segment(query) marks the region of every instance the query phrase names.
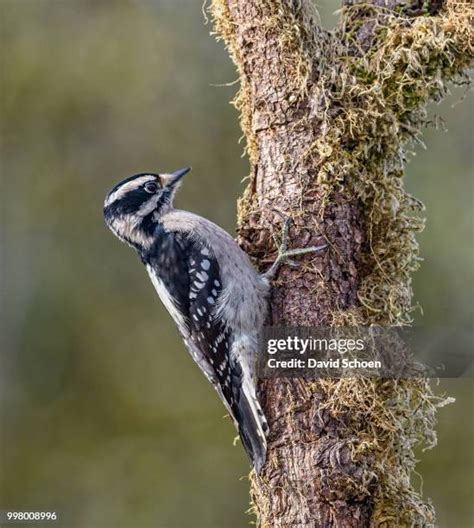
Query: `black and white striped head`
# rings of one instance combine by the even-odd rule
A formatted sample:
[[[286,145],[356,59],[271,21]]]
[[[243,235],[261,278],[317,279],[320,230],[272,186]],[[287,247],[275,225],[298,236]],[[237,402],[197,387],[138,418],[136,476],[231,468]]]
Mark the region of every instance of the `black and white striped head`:
[[[152,235],[160,217],[172,208],[174,195],[179,186],[182,177],[189,172],[191,168],[184,168],[170,174],[141,173],[125,179],[119,183],[107,194],[104,204],[104,215],[107,225],[119,239],[135,247],[148,246],[152,241]]]

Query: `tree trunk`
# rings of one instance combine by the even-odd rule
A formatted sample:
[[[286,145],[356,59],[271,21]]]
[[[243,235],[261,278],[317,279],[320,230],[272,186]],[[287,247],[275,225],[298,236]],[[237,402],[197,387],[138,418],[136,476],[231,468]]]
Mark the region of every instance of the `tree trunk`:
[[[418,267],[418,247],[414,236],[423,226],[420,202],[406,193],[402,182],[406,143],[417,139],[426,120],[425,105],[444,94],[444,81],[459,81],[473,57],[470,3],[445,0],[405,2],[401,0],[346,1],[336,31],[324,31],[310,0],[213,0],[211,8],[217,34],[224,39],[239,72],[241,88],[234,102],[240,113],[251,165],[250,182],[239,204],[239,231],[241,246],[260,264],[274,260],[272,234],[285,216],[294,219],[290,235],[294,248],[329,243],[328,251],[303,257],[299,269],[281,268],[271,302],[271,324],[280,326],[365,325],[409,325],[412,306],[411,273]],[[299,379],[268,379],[260,382],[260,395],[270,426],[268,459],[260,477],[252,476],[251,493],[258,526],[276,528],[302,527],[431,526],[434,522],[433,508],[412,488],[410,477],[415,465],[414,446],[435,444],[434,417],[438,402],[425,379],[412,381],[353,379],[306,381]]]

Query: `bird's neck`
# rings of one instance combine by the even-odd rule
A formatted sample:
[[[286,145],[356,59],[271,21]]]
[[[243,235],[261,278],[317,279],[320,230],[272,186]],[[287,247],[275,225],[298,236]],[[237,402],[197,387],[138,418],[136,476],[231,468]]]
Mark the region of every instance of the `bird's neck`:
[[[148,251],[152,245],[154,240],[154,232],[158,224],[158,221],[152,213],[144,217],[117,217],[112,221],[111,226],[117,237],[141,253]]]

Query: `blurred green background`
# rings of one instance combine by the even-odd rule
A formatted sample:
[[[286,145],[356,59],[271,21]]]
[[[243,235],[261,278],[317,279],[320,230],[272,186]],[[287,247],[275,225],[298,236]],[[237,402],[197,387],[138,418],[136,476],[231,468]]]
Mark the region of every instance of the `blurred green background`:
[[[248,525],[248,465],[241,446],[232,447],[235,432],[215,394],[184,349],[170,319],[161,306],[136,255],[112,236],[102,221],[103,196],[118,180],[137,172],[171,170],[190,164],[194,169],[179,195],[178,204],[207,217],[233,232],[236,199],[242,191],[249,164],[243,159],[236,113],[228,103],[237,86],[215,87],[236,80],[236,73],[222,45],[209,36],[211,25],[205,25],[200,1],[0,0],[1,36],[0,110],[2,123],[1,262],[2,353],[1,508],[60,510],[66,527],[232,528]],[[408,168],[407,186],[428,205],[428,225],[420,239],[424,265],[415,278],[415,295],[424,309],[423,324],[472,325],[473,264],[472,169],[473,97],[454,107],[461,94],[459,90],[434,112],[443,116],[450,132],[427,131],[428,151],[420,151]],[[420,455],[424,494],[434,500],[441,527],[472,527],[473,452],[472,379],[440,383],[458,402],[439,412],[439,447]],[[334,25],[336,2],[319,3],[325,25]]]

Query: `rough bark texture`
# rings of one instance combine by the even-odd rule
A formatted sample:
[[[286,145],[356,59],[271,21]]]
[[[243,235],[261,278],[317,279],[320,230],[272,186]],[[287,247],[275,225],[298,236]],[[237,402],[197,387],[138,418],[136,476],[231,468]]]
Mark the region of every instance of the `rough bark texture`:
[[[271,232],[281,225],[283,217],[291,216],[294,221],[290,234],[294,248],[329,243],[328,251],[305,257],[296,271],[285,266],[280,272],[271,303],[271,325],[306,326],[349,324],[409,324],[411,300],[410,274],[417,268],[417,245],[413,234],[422,227],[421,204],[404,191],[402,183],[406,142],[416,140],[426,119],[425,104],[444,95],[444,80],[456,80],[473,58],[469,2],[405,2],[400,0],[346,1],[338,28],[332,33],[320,28],[316,11],[309,0],[213,0],[211,8],[217,34],[224,39],[240,74],[241,89],[234,103],[240,112],[251,165],[250,183],[239,206],[239,235],[243,248],[260,262],[274,259]],[[436,400],[425,381],[363,380],[330,380],[310,382],[296,379],[262,380],[259,393],[270,425],[268,461],[260,477],[253,476],[251,494],[259,526],[272,528],[307,527],[431,526],[435,521],[432,509],[413,488],[409,479],[415,464],[413,449],[417,443],[435,444],[433,429]]]

